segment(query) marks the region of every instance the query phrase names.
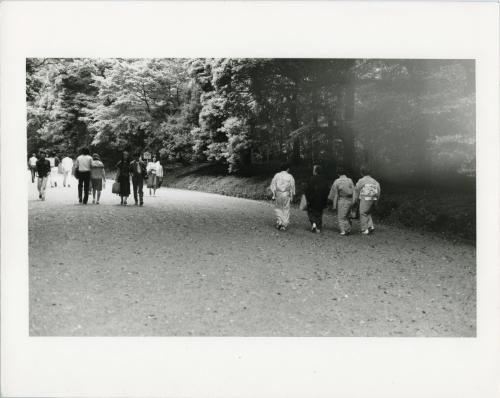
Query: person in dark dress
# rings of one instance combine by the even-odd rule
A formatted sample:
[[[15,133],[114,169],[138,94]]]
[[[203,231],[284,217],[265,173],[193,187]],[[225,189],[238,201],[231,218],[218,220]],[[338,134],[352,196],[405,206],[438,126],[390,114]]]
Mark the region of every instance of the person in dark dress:
[[[305,192],[307,203],[307,211],[309,220],[311,224],[311,232],[321,233],[323,210],[327,207],[329,190],[328,181],[324,178],[320,165],[313,166],[313,175],[307,185]]]
[[[121,205],[127,205],[127,199],[130,194],[130,166],[129,155],[127,151],[122,152],[122,157],[120,161],[116,164],[117,172],[116,179],[114,180],[120,184],[120,188],[119,195],[121,199]]]

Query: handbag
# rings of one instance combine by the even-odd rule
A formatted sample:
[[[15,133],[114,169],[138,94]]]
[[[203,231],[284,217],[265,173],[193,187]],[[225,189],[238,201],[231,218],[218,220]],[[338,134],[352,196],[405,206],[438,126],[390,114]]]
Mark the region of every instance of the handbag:
[[[115,194],[119,194],[120,192],[120,183],[115,181],[112,186],[112,193]]]
[[[305,195],[303,194],[301,197],[301,199],[299,205],[299,209],[304,211],[307,210],[307,200]]]

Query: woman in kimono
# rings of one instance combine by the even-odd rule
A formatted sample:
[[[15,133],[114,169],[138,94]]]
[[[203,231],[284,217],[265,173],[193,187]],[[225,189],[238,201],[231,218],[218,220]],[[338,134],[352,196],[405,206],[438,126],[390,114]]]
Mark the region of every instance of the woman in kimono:
[[[273,199],[276,203],[275,213],[277,218],[276,223],[276,228],[283,231],[288,227],[290,220],[290,205],[295,194],[295,181],[293,177],[289,172],[289,165],[286,164],[281,167],[281,171],[276,174],[271,182],[270,189],[273,195]]]
[[[130,164],[129,153],[126,151],[122,152],[122,156],[121,160],[117,163],[116,167],[117,169],[116,182],[119,182],[120,188],[119,195],[121,199],[121,205],[127,205],[127,199],[130,194]]]
[[[322,225],[323,210],[327,207],[329,190],[329,186],[327,181],[323,176],[321,166],[317,165],[313,167],[313,175],[309,181],[305,193],[307,204],[307,211],[309,220],[311,224],[311,232],[321,233]]]

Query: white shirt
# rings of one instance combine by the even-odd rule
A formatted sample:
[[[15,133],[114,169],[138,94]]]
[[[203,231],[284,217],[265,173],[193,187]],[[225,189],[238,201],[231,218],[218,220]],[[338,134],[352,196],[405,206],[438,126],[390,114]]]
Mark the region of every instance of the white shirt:
[[[29,160],[29,165],[32,166],[36,166],[36,163],[38,159],[34,156],[32,156]]]
[[[81,155],[77,157],[76,162],[78,169],[79,172],[83,172],[90,171],[91,169],[92,157],[89,155]]]
[[[163,168],[159,161],[158,161],[155,163],[156,167],[156,173],[157,177],[163,177]]]
[[[73,160],[69,157],[64,157],[61,162],[62,163],[62,167],[64,171],[72,171],[73,164]]]
[[[159,161],[155,162],[148,162],[147,167],[147,172],[151,171],[155,173],[157,177],[163,177],[163,169]]]

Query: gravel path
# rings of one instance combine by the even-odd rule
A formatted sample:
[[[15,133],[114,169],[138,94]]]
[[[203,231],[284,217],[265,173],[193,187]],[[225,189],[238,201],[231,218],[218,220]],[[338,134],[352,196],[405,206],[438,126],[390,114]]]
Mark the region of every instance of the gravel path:
[[[375,235],[342,237],[337,234],[333,215],[326,216],[326,228],[320,236],[306,231],[308,224],[305,213],[298,210],[292,212],[292,228],[286,232],[275,231],[272,204],[198,192],[161,188],[155,197],[145,196],[145,207],[120,206],[118,196],[110,194],[110,181],[99,205],[78,205],[75,185],[70,188],[48,188],[46,202],[38,201],[35,184],[30,184],[29,213],[30,262],[30,334],[36,336],[404,336],[474,336],[476,325],[476,255],[474,246],[452,243],[433,236],[380,225]]]

